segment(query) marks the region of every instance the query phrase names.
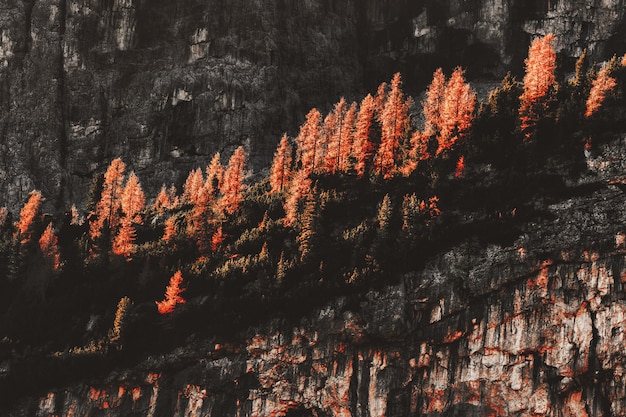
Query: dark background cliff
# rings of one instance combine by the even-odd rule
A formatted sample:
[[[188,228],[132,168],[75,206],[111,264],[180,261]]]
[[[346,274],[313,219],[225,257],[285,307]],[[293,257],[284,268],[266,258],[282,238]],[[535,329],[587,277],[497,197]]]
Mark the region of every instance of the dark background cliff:
[[[402,71],[408,93],[422,91],[436,67],[464,66],[470,79],[500,78],[508,69],[519,74],[531,36],[555,32],[566,68],[587,47],[591,59],[599,60],[624,51],[623,1],[490,0],[456,1],[388,1],[274,0],[270,1],[128,0],[3,0],[0,4],[0,204],[16,210],[32,188],[41,189],[50,204],[61,210],[72,202],[84,202],[93,177],[114,157],[121,156],[138,174],[151,194],[164,182],[180,183],[190,168],[205,165],[216,150],[229,155],[235,145],[244,144],[252,158],[252,166],[257,172],[266,167],[281,133],[294,134],[311,106],[327,110],[339,97],[358,98],[395,72]]]

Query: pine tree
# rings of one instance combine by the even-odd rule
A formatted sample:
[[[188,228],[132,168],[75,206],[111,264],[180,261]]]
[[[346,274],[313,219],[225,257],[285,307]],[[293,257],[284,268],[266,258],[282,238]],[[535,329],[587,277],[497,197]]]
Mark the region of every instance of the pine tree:
[[[363,177],[371,161],[373,149],[373,145],[370,140],[375,106],[374,98],[369,93],[362,101],[359,110],[356,122],[356,130],[354,136],[354,140],[352,154],[355,159],[355,169],[356,173],[359,178]]]
[[[604,65],[600,70],[593,82],[586,104],[586,108],[585,117],[590,118],[601,106],[605,99],[607,93],[614,89],[617,85],[617,80],[609,75],[611,70],[609,65]]]
[[[465,137],[472,124],[476,99],[476,95],[465,81],[462,68],[457,67],[446,85],[444,100],[441,110],[441,120],[440,129],[438,137],[439,146],[436,153],[438,154],[453,147],[457,141]]]
[[[423,112],[425,120],[424,133],[427,136],[433,136],[439,132],[443,123],[442,116],[443,103],[445,99],[446,81],[442,68],[438,68],[433,75],[433,79],[426,92],[426,98],[423,104]]]
[[[58,244],[58,239],[55,234],[52,222],[50,222],[42,234],[39,240],[39,246],[45,258],[49,264],[52,269],[56,271],[60,269],[60,252]]]
[[[301,230],[296,239],[299,246],[300,257],[300,261],[305,263],[312,259],[316,249],[320,207],[315,190],[310,190],[307,196],[303,213]]]
[[[412,252],[415,248],[418,237],[418,223],[420,210],[419,201],[415,193],[404,196],[402,206],[402,227],[400,247],[404,247],[408,253]]]
[[[220,191],[222,194],[222,198],[220,202],[221,206],[227,214],[232,214],[237,210],[243,198],[244,183],[243,182],[245,174],[246,158],[246,154],[243,147],[239,146],[235,151],[231,157],[228,165],[225,171],[222,184],[220,184]]]
[[[24,245],[32,239],[33,227],[36,219],[40,214],[42,199],[43,201],[40,191],[34,190],[29,193],[29,198],[27,202],[21,210],[19,220],[16,224],[16,229],[21,239],[22,245]]]
[[[383,242],[387,241],[389,237],[389,232],[393,210],[393,206],[390,198],[388,194],[386,194],[381,202],[377,218],[378,226],[378,235],[379,239]]]
[[[282,192],[285,186],[288,182],[291,174],[291,146],[289,145],[286,133],[282,138],[275,154],[272,166],[270,170],[270,184],[271,188],[270,193]]]
[[[317,109],[312,108],[307,115],[305,123],[301,126],[300,131],[295,140],[298,147],[298,154],[301,170],[305,172],[307,176],[313,173],[316,168],[319,168],[319,162],[321,158],[318,148],[321,140],[321,114]]]
[[[129,297],[122,297],[118,303],[116,310],[113,326],[109,333],[109,341],[116,344],[120,343],[124,340],[128,316],[133,304]]]
[[[526,139],[530,139],[534,133],[538,121],[548,106],[549,91],[555,85],[556,54],[552,45],[555,39],[554,34],[548,34],[542,38],[538,38],[533,41],[529,49],[528,57],[525,61],[526,67],[526,71],[524,79],[523,93],[520,97],[520,106],[519,113],[521,120],[521,129]]]
[[[107,169],[102,186],[101,198],[96,205],[96,218],[90,223],[90,236],[94,240],[101,236],[104,225],[107,224],[111,230],[115,230],[119,226],[120,220],[121,198],[123,190],[125,165],[120,158],[116,158],[111,163]]]
[[[170,279],[169,284],[166,289],[164,301],[156,302],[160,314],[167,314],[173,312],[173,311],[177,304],[182,304],[186,303],[185,299],[180,295],[185,291],[181,287],[183,282],[183,278],[182,274],[179,269]]]
[[[400,73],[396,73],[393,78],[391,84],[391,88],[389,92],[381,115],[379,120],[381,125],[381,142],[374,163],[378,173],[385,179],[389,179],[395,174],[397,167],[397,155],[399,147],[410,127],[410,122],[409,109],[411,100],[405,98],[401,90],[401,80]]]

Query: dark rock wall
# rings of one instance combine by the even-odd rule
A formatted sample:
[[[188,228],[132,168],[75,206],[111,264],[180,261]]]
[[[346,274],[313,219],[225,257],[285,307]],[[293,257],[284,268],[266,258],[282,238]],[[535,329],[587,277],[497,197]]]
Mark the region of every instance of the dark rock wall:
[[[567,56],[576,57],[586,46],[595,60],[624,49],[624,35],[618,29],[624,15],[624,1],[490,0],[456,1],[387,1],[277,0],[267,1],[221,0],[1,0],[0,9],[0,203],[15,210],[32,188],[41,189],[51,205],[65,209],[71,202],[84,203],[91,179],[114,157],[121,156],[139,174],[145,188],[152,192],[163,182],[179,182],[190,168],[205,165],[215,151],[223,151],[224,163],[235,145],[244,144],[252,155],[252,167],[258,172],[267,165],[282,131],[295,134],[307,110],[315,105],[325,110],[342,95],[356,99],[398,70],[404,73],[408,91],[416,93],[423,88],[436,66],[466,65],[470,77],[501,76],[508,68],[519,72],[530,37],[554,31]]]
[[[20,400],[8,413],[9,417],[44,416],[175,417],[358,416],[364,417],[419,416],[555,416],[626,416],[626,355],[626,208],[623,180],[626,176],[626,139],[622,137],[594,149],[587,157],[588,172],[566,186],[561,195],[534,199],[531,206],[541,215],[517,224],[519,236],[506,243],[485,236],[464,238],[419,269],[382,288],[371,290],[360,298],[338,297],[301,319],[288,322],[277,319],[247,330],[241,342],[223,343],[190,337],[188,343],[166,354],[150,356],[132,369],[115,369],[105,378],[54,388]],[[514,210],[501,216],[526,216]]]

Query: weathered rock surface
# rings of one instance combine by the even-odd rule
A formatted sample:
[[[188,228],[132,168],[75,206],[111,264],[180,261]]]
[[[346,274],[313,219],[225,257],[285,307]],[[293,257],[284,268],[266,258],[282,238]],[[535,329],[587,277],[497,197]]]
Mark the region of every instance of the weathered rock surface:
[[[592,151],[587,161],[590,171],[549,202],[534,199],[535,209],[545,214],[522,224],[519,237],[509,245],[472,240],[463,241],[428,262],[422,270],[404,276],[398,283],[370,291],[358,300],[338,297],[293,325],[277,320],[249,329],[244,342],[222,345],[206,340],[194,340],[164,356],[150,357],[133,369],[114,371],[106,379],[53,389],[37,398],[23,398],[9,416],[372,416],[599,416],[626,415],[626,357],[622,351],[626,340],[626,211],[623,186],[626,137]],[[519,211],[502,216],[524,216]]]
[[[618,0],[521,1],[517,0],[435,1],[296,1],[286,0],[258,1],[74,0],[1,0],[0,11],[0,203],[15,210],[32,188],[40,188],[49,201],[61,209],[74,202],[84,202],[91,180],[113,157],[120,156],[139,174],[145,188],[152,192],[164,182],[180,182],[191,167],[204,166],[216,150],[223,150],[225,159],[236,145],[245,144],[252,156],[252,166],[258,171],[266,166],[281,132],[294,133],[310,106],[326,109],[342,95],[356,99],[398,70],[403,72],[409,92],[421,90],[436,67],[466,66],[470,77],[502,76],[507,69],[520,70],[530,37],[553,31],[566,56],[577,57],[586,46],[595,60],[626,51],[623,29],[624,1]]]

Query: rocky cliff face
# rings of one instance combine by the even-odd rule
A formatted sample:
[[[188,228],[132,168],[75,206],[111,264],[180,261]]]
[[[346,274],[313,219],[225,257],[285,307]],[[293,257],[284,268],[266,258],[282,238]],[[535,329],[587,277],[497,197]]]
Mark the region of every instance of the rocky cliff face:
[[[436,67],[466,66],[470,77],[500,76],[508,69],[519,71],[531,36],[554,32],[567,57],[576,58],[586,46],[595,60],[626,49],[620,29],[625,9],[623,0],[519,1],[515,0],[437,1],[302,1],[276,0],[260,2],[241,1],[89,0],[1,0],[0,10],[0,204],[16,209],[31,189],[38,187],[57,208],[66,208],[70,201],[84,202],[91,180],[112,157],[120,156],[139,173],[145,188],[153,192],[163,182],[178,182],[191,167],[204,166],[216,150],[229,154],[235,145],[244,144],[252,155],[252,166],[258,171],[265,167],[283,130],[293,134],[310,106],[326,108],[341,96],[357,97],[397,71],[402,71],[410,91],[421,90]]]
[[[7,415],[16,416],[362,416],[374,417],[419,415],[498,416],[606,416],[626,414],[624,331],[626,324],[626,229],[623,187],[626,174],[626,139],[622,137],[587,154],[587,173],[562,187],[559,195],[537,197],[531,206],[501,214],[504,228],[508,217],[521,216],[515,238],[508,242],[478,233],[457,243],[421,268],[382,288],[372,290],[359,297],[339,297],[295,322],[274,320],[249,329],[238,339],[225,344],[190,336],[188,343],[164,355],[152,356],[130,369],[116,369],[105,378],[53,389],[36,397],[24,398]],[[474,167],[488,183],[489,166]]]

